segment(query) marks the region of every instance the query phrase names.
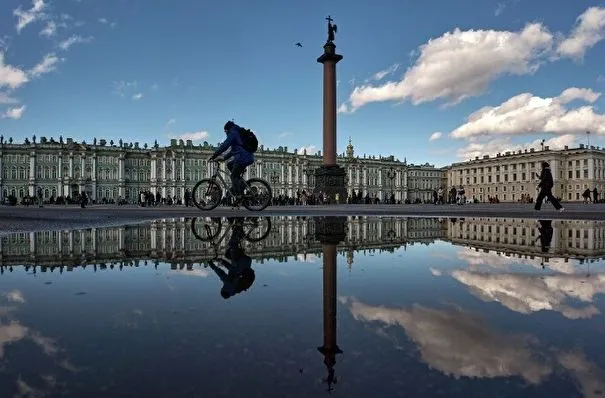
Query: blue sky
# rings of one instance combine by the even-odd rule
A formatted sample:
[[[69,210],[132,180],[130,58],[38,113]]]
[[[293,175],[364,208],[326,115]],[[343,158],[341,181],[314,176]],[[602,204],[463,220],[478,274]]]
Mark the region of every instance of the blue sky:
[[[588,129],[592,145],[605,145],[604,98],[599,94],[605,90],[605,2],[593,1],[514,0],[494,1],[436,1],[390,0],[380,1],[310,0],[302,2],[272,0],[204,2],[200,1],[86,0],[3,0],[0,5],[0,133],[21,142],[26,136],[63,136],[91,142],[92,137],[165,144],[173,137],[190,137],[215,143],[223,139],[222,125],[229,118],[256,131],[265,146],[322,149],[322,66],[316,62],[326,38],[326,15],[331,14],[339,28],[335,42],[344,59],[338,65],[338,151],[343,152],[350,136],[359,155],[394,155],[409,162],[443,165],[479,155],[535,146],[543,139],[553,148],[586,142]]]

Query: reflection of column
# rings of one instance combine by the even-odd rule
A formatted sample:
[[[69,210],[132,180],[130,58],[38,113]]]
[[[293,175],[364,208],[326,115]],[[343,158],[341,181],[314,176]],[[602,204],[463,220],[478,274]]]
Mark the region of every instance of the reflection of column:
[[[337,244],[345,239],[345,228],[347,217],[330,217],[316,220],[316,239],[322,243],[323,273],[323,345],[317,349],[324,357],[324,363],[328,371],[328,377],[324,380],[328,385],[328,391],[332,390],[337,381],[335,374],[336,355],[342,353],[337,344]]]

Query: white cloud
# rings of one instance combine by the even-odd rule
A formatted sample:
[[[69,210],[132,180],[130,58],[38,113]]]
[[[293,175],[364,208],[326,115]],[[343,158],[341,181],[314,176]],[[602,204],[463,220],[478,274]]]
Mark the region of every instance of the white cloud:
[[[40,19],[44,16],[44,9],[47,7],[43,0],[33,0],[33,4],[31,8],[27,10],[22,10],[21,6],[20,6],[12,12],[18,19],[16,27],[18,33],[19,32],[26,27],[26,26]]]
[[[581,89],[573,87],[563,91],[559,96],[551,98],[543,98],[535,96],[530,93],[523,93],[513,97],[499,105],[493,107],[487,106],[473,113],[467,118],[467,122],[451,132],[450,136],[454,138],[466,138],[484,135],[515,135],[541,133],[562,134],[584,134],[587,130],[599,134],[605,134],[605,115],[595,113],[592,106],[581,106],[570,110],[564,106],[574,100],[579,100],[594,104],[601,94],[588,89]]]
[[[577,18],[575,26],[568,37],[561,41],[557,47],[557,52],[560,56],[567,57],[578,60],[583,58],[587,50],[591,48],[599,42],[605,39],[605,8],[601,7],[590,7],[582,14]]]
[[[434,140],[439,140],[442,136],[443,135],[442,132],[433,132],[429,138],[429,142],[436,141]]]
[[[156,91],[159,90],[159,84],[155,83],[153,85],[152,83],[151,89],[152,91]]]
[[[57,23],[52,20],[48,20],[44,28],[40,31],[40,35],[47,37],[52,37],[56,35],[58,28]]]
[[[188,140],[197,141],[204,140],[208,139],[209,135],[210,134],[206,131],[201,130],[199,131],[193,132],[189,132],[173,135],[172,134],[172,138],[179,139],[181,139],[185,141]]]
[[[497,16],[501,15],[506,7],[506,4],[504,3],[498,3],[496,8],[494,12],[494,15]]]
[[[369,80],[379,81],[383,79],[387,76],[392,74],[398,70],[400,66],[400,64],[394,64],[388,68],[378,72],[371,76]]]
[[[19,102],[16,98],[11,97],[8,93],[2,92],[0,92],[0,104],[15,104]]]
[[[0,88],[7,87],[11,89],[15,89],[21,86],[29,81],[29,79],[26,72],[18,68],[4,63],[4,54],[0,52]]]
[[[57,63],[62,60],[53,53],[51,53],[44,56],[43,60],[28,71],[29,75],[33,77],[39,77],[44,74],[49,73],[55,70]]]
[[[472,139],[467,146],[460,148],[457,152],[458,157],[465,160],[472,159],[486,155],[494,156],[498,153],[524,151],[532,148],[535,150],[541,149],[541,143],[542,139],[538,139],[524,144],[515,144],[511,142],[511,137],[505,136],[501,137],[483,137],[479,139]],[[567,134],[548,139],[544,141],[544,146],[548,146],[553,150],[563,149],[565,146],[574,147],[576,142],[576,135],[571,134]]]
[[[138,86],[138,85],[137,81],[118,81],[120,82],[115,82],[113,83],[114,87],[114,93],[122,97],[123,97],[127,94],[131,95],[133,94],[128,94],[137,90]]]
[[[410,100],[414,105],[438,99],[445,99],[453,104],[469,97],[478,95],[483,92],[490,83],[498,77],[506,74],[521,75],[534,73],[540,66],[540,58],[552,48],[553,36],[544,26],[538,23],[527,24],[521,31],[472,30],[464,31],[456,29],[428,42],[419,48],[420,54],[414,65],[406,71],[401,81],[389,81],[380,86],[364,85],[355,88],[349,98],[349,111],[353,111],[369,103],[376,102]],[[340,112],[347,108],[341,106]]]
[[[280,134],[279,133],[278,138],[284,138],[290,136],[292,136],[292,133],[290,132],[284,132]]]
[[[170,118],[166,124],[166,127],[170,126],[176,123],[177,120],[173,118],[171,118],[171,120]]]
[[[337,113],[351,113],[352,111],[347,105],[346,103],[342,103],[338,108],[337,111]]]
[[[82,43],[86,43],[92,41],[93,39],[94,38],[90,37],[85,38],[78,35],[73,35],[59,43],[58,46],[61,49],[65,51],[75,44]]]
[[[605,75],[599,75],[597,78],[597,82],[601,83],[605,82]]]
[[[7,109],[7,111],[2,114],[2,118],[8,118],[16,120],[20,119],[22,117],[26,107],[27,106],[23,105],[19,107],[12,107]]]
[[[133,94],[132,99],[132,100],[137,101],[141,99],[142,99],[143,95],[143,94],[139,92],[140,93],[137,93]]]
[[[100,18],[99,17],[98,22],[102,24],[108,25],[112,28],[113,28],[118,24],[115,22],[110,21],[106,18]]]
[[[317,149],[315,145],[309,145],[311,146],[302,147],[297,150],[296,153],[300,155],[304,154],[305,152],[305,150],[308,155],[315,154],[317,151]]]

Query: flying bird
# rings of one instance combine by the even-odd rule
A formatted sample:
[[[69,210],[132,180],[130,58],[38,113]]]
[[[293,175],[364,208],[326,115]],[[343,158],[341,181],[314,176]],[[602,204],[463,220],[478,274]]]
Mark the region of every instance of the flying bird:
[[[301,43],[299,42],[298,41],[295,45],[298,47],[303,47]]]

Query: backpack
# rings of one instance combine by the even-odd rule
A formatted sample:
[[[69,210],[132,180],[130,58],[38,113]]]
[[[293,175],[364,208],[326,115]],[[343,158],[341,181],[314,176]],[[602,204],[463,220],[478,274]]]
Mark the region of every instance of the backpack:
[[[258,147],[258,141],[256,135],[251,130],[244,128],[240,128],[240,136],[243,144],[243,148],[247,151],[253,153],[257,151]]]

